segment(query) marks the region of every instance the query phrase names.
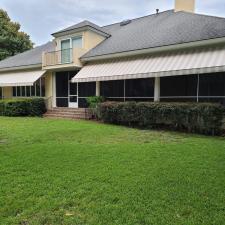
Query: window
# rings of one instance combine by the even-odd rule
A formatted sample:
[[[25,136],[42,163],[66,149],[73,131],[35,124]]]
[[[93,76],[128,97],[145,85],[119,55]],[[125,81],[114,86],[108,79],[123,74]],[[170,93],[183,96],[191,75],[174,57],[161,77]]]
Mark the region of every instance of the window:
[[[71,58],[70,43],[70,39],[66,39],[68,40],[62,40],[61,43],[61,63],[69,63],[71,62]]]
[[[33,86],[21,86],[13,87],[13,97],[45,97],[45,79],[43,76],[42,78],[35,82]]]
[[[82,37],[80,36],[78,37],[76,37],[72,38],[72,47],[75,48],[82,48]]]

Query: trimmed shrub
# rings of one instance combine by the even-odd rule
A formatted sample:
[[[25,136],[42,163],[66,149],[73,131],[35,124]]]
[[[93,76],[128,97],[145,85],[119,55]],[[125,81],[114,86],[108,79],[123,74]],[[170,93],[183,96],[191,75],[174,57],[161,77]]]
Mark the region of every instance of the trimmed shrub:
[[[34,99],[30,99],[29,110],[29,115],[32,116],[41,116],[47,111],[44,99],[42,98],[32,98]]]
[[[0,115],[5,116],[10,116],[14,117],[19,116],[41,116],[46,112],[46,108],[45,103],[43,98],[26,98],[28,99],[23,98],[19,99],[1,100],[0,101]]]
[[[218,104],[206,103],[150,103],[138,102],[140,103],[132,102],[119,103],[117,102],[106,102],[98,105],[97,112],[98,110],[99,119],[103,120],[104,122],[144,128],[165,128],[173,130],[178,130],[190,132],[194,133],[209,134],[213,135],[221,132],[222,123],[224,115],[225,110],[223,106]]]
[[[100,96],[90,96],[92,97],[87,97],[86,100],[88,104],[88,107],[91,108],[96,108],[97,104],[104,102],[104,97]]]
[[[90,96],[92,97],[87,97],[86,100],[88,104],[88,108],[89,107],[92,118],[93,120],[94,118],[97,119],[99,118],[98,114],[97,107],[98,104],[103,102],[105,101],[104,97],[100,96]]]

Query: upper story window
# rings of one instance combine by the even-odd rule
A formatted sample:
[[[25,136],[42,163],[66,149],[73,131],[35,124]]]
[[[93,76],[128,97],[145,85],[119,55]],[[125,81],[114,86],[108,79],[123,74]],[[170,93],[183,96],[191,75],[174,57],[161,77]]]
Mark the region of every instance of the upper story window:
[[[82,44],[83,40],[82,42],[82,36],[80,36],[72,38],[72,48],[82,48]]]
[[[61,40],[61,50],[64,50],[72,48],[82,48],[83,46],[83,41],[82,36],[76,36],[78,37],[74,37],[63,40]]]
[[[71,63],[73,58],[73,49],[80,48],[82,48],[83,43],[82,36],[76,36],[78,37],[73,37],[65,40],[61,40],[61,63]]]

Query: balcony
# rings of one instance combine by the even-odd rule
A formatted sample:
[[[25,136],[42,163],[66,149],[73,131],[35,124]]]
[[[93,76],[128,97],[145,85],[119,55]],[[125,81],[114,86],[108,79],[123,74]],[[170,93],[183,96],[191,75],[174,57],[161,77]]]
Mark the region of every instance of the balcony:
[[[82,48],[69,48],[71,49],[66,49],[57,51],[49,52],[44,52],[42,58],[42,65],[44,69],[53,69],[71,67],[81,67],[82,65],[79,58],[87,52],[87,50]]]

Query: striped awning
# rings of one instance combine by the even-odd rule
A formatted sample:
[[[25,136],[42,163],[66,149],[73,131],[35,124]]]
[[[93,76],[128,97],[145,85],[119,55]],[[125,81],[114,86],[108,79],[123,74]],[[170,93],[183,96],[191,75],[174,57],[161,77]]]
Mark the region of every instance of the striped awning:
[[[117,59],[109,60],[102,62],[93,62],[86,65],[78,72],[72,80],[74,82],[106,81],[109,80],[133,79],[142,78],[154,77],[171,76],[183,75],[196,74],[209,73],[220,72],[225,71],[225,47],[213,47],[209,48],[188,50],[185,50],[167,53],[161,53],[149,56],[132,58]]]
[[[28,71],[16,72],[0,74],[0,87],[15,86],[32,86],[36,80],[37,81],[41,76],[43,76],[46,71],[40,70],[36,70],[34,71]]]

